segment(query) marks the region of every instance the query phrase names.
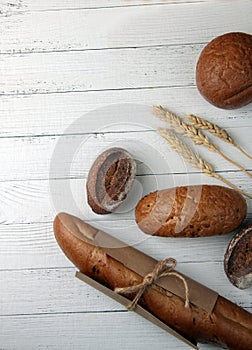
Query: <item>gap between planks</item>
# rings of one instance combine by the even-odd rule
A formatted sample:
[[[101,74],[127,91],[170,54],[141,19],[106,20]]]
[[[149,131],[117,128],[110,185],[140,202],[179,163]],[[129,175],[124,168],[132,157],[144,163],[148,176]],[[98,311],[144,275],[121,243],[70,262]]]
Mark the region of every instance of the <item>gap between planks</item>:
[[[200,97],[195,87],[188,87],[186,88],[152,88],[128,91],[117,90],[112,92],[108,91],[99,92],[50,94],[41,95],[17,96],[0,97],[0,109],[2,124],[5,127],[1,129],[0,136],[12,136],[22,137],[50,135],[61,135],[69,133],[68,127],[74,123],[78,125],[74,131],[76,135],[82,130],[95,132],[98,128],[81,128],[81,122],[84,118],[88,121],[93,111],[98,111],[103,110],[107,106],[111,106],[116,103],[119,107],[123,105],[141,105],[147,107],[151,110],[151,105],[163,105],[169,108],[174,112],[182,116],[186,113],[194,113],[225,128],[232,129],[239,127],[251,127],[251,119],[249,116],[252,112],[252,106],[247,106],[237,111],[233,110],[221,110],[214,107],[209,104]],[[112,123],[114,118],[111,112],[103,115],[108,124]],[[147,123],[143,117],[141,123],[149,125],[149,120]],[[126,116],[125,121],[129,121]]]
[[[18,53],[39,51],[43,52],[51,51],[88,48],[119,47],[123,46],[132,47],[153,44],[200,42],[207,42],[224,31],[250,31],[247,7],[250,2],[245,1],[241,7],[237,2],[233,2],[231,7],[226,1],[216,1],[214,7],[211,2],[199,2],[170,5],[167,3],[154,6],[126,7],[122,9],[106,9],[94,12],[90,11],[69,11],[65,14],[57,13],[24,13],[16,18],[3,18],[3,38],[1,48],[3,52],[10,53],[16,52]],[[96,25],[102,21],[102,28]],[[219,24],[220,20],[222,24],[220,32]],[[182,27],[177,25],[177,23],[183,23]],[[221,14],[225,12],[225,19]],[[236,17],[239,10],[240,16]],[[186,26],[187,31],[183,30]],[[194,19],[193,23],[190,18]],[[88,32],[92,32],[92,36]]]
[[[12,180],[43,179],[80,178],[85,179],[94,160],[101,152],[110,147],[120,146],[126,148],[138,162],[138,175],[169,175],[193,173],[197,174],[201,173],[190,165],[184,163],[182,158],[174,152],[155,130],[145,132],[122,133],[90,134],[86,137],[79,135],[70,136],[66,135],[59,137],[36,137],[5,139],[0,139],[0,151],[2,162],[6,166],[1,169],[1,180],[7,181]],[[216,172],[224,172],[240,176],[241,172],[237,168],[220,157],[213,152],[210,152],[204,148],[195,146],[195,152],[199,152],[201,156],[206,157],[207,161],[214,164]],[[238,151],[234,153],[233,147],[217,139],[214,141],[221,149],[225,149],[225,153],[248,169],[251,169],[251,161],[244,156],[242,157]],[[252,141],[249,135],[249,128],[236,128],[233,132],[235,140],[241,140],[237,142],[242,144],[243,140]],[[119,128],[116,126],[110,127],[110,131]],[[246,148],[249,152],[250,145],[249,143]],[[146,147],[149,151],[146,155]]]
[[[7,271],[0,271],[0,277],[5,280],[5,285],[0,287],[2,297],[0,302],[1,312],[0,316],[17,315],[63,314],[111,311],[123,308],[109,298],[108,298],[88,285],[81,282],[75,278],[76,267],[71,269],[55,269]],[[222,262],[210,262],[204,265],[200,262],[194,263],[182,262],[181,264],[178,260],[178,271],[183,273],[217,291],[222,295],[237,303],[243,307],[250,308],[252,305],[249,298],[251,294],[251,290],[242,291],[232,286],[227,279],[222,268]],[[9,297],[11,291],[15,291],[12,296],[12,303],[8,304]],[[213,271],[210,280],[206,274],[209,270]],[[66,302],[69,298],[73,301],[70,305]],[[35,293],[39,287],[41,294]],[[81,305],[78,300],[84,300]],[[64,284],[64,289],[60,288]]]
[[[47,12],[72,11],[89,10],[97,10],[115,8],[140,7],[146,6],[173,5],[179,5],[199,3],[203,3],[209,0],[172,0],[154,1],[150,0],[136,1],[133,5],[132,1],[126,1],[118,0],[113,2],[115,3],[111,5],[111,0],[106,7],[101,1],[100,5],[98,0],[89,3],[91,4],[87,6],[65,7],[60,7],[56,8],[52,7],[50,9],[50,5],[54,5],[50,1],[48,4],[48,9],[44,4],[40,7],[36,8],[36,5],[30,4],[35,7],[30,9],[26,8],[30,5],[25,5],[25,0],[23,5],[18,3],[6,1],[6,6],[3,2],[1,5],[7,7],[4,12],[4,8],[0,11],[0,15],[4,16],[9,14],[10,15],[18,13]],[[58,4],[62,6],[63,1]],[[45,3],[47,1],[42,1]]]
[[[62,53],[83,52],[109,51],[120,50],[131,50],[144,49],[161,48],[178,47],[185,46],[202,45],[202,46],[207,44],[209,42],[205,41],[201,41],[203,42],[199,42],[195,43],[196,42],[188,43],[189,42],[181,43],[166,44],[150,45],[152,44],[146,45],[141,45],[139,44],[135,46],[128,46],[106,47],[96,48],[92,48],[72,49],[52,50],[42,51],[36,50],[25,52],[20,51],[14,52],[8,53],[10,52],[1,52],[0,50],[0,57],[2,56],[13,57],[23,55],[21,56],[36,54],[45,54]]]

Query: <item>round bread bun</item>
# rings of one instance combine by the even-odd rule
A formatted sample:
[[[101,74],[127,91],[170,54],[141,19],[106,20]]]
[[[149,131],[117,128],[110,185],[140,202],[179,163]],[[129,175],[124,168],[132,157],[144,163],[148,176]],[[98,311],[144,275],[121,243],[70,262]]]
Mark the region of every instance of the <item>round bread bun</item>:
[[[196,82],[198,89],[205,99],[215,106],[225,109],[233,109],[241,107],[252,102],[252,35],[238,32],[233,32],[222,35],[212,40],[202,51],[198,60],[196,68]]]
[[[114,147],[104,151],[104,152],[97,157],[89,172],[86,184],[87,196],[87,200],[89,205],[94,212],[98,214],[108,214],[112,212],[124,201],[131,189],[136,175],[136,161],[124,148]]]
[[[230,281],[232,283],[238,288],[243,289],[247,288],[252,287],[252,223],[246,227],[235,235],[230,242],[226,251],[224,261],[224,267],[226,274]]]

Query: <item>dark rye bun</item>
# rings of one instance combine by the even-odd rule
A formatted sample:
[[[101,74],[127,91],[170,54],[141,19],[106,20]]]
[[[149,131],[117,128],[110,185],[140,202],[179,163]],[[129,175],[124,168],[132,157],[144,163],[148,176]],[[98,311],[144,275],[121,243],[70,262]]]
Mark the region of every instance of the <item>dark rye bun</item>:
[[[205,99],[217,107],[225,109],[233,109],[241,107],[252,102],[252,35],[236,32],[222,35],[212,40],[202,51],[198,60],[196,68],[196,81],[198,89]]]
[[[157,191],[142,198],[137,205],[135,212],[136,221],[140,229],[145,233],[158,236],[173,237],[199,237],[226,234],[236,229],[241,224],[245,217],[247,212],[247,207],[245,199],[237,192],[229,188],[220,186],[210,185],[198,185],[196,186],[184,186]]]
[[[136,163],[132,156],[124,149],[115,147],[107,150],[97,157],[89,172],[86,185],[87,195],[87,200],[89,205],[94,212],[98,214],[106,214],[110,213],[118,207],[124,200],[131,189],[136,175]]]
[[[224,260],[224,266],[227,276],[231,282],[237,287],[241,289],[244,289],[252,286],[252,223],[249,225],[234,236],[229,245],[226,252]]]
[[[184,300],[177,296],[168,292],[162,288],[155,288],[155,286],[150,286],[144,293],[139,302],[145,308],[161,320],[174,329],[188,338],[204,343],[212,343],[231,350],[248,350],[252,349],[252,315],[248,312],[219,295],[213,310],[210,314],[202,309],[191,304],[189,308],[185,308]],[[137,284],[142,282],[143,278],[113,258],[109,256],[100,248],[84,241],[78,238],[82,232],[88,238],[98,230],[77,218],[68,214],[62,213],[57,215],[54,221],[54,231],[57,242],[66,255],[81,272],[89,276],[99,282],[109,287],[113,290],[117,287],[124,287]],[[159,339],[152,339],[153,345],[157,343]],[[103,341],[109,342],[109,337]],[[103,326],[109,328],[109,324]],[[132,299],[134,295],[128,297]],[[123,323],[119,326],[123,327]]]

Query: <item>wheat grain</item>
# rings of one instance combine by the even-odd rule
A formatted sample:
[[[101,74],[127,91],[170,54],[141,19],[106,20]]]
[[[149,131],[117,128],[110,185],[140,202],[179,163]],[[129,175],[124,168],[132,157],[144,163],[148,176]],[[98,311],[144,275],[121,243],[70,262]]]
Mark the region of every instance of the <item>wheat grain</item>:
[[[234,140],[227,132],[225,129],[223,129],[219,126],[206,120],[205,119],[191,114],[187,114],[186,117],[191,124],[192,125],[197,128],[207,131],[211,133],[220,139],[234,146],[246,156],[250,159],[252,159],[252,156],[250,155],[239,146]]]
[[[179,117],[173,113],[166,109],[161,106],[153,106],[153,113],[161,120],[166,122],[178,133],[188,137],[197,145],[201,145],[207,147],[210,151],[218,153],[221,156],[226,160],[244,172],[248,176],[252,179],[252,175],[242,166],[238,163],[234,161],[223,153],[216,145],[212,143],[206,135],[205,135],[193,125],[190,125],[186,123]]]
[[[235,190],[246,196],[252,200],[252,195],[251,195],[244,191],[240,189],[236,186],[215,172],[213,166],[208,162],[204,159],[198,155],[186,144],[176,135],[176,133],[169,129],[162,128],[158,128],[158,130],[161,135],[180,156],[194,167],[198,169],[208,176],[215,178],[221,181]]]
[[[162,128],[158,128],[158,130],[163,138],[165,138],[173,149],[182,156],[185,160],[196,168],[200,169],[200,170],[208,175],[209,175],[214,171],[212,165],[204,160],[204,159],[200,157],[185,143],[176,135],[176,133],[169,129]]]
[[[209,148],[209,150],[214,151],[216,147],[210,142],[207,136],[193,126],[186,123],[179,117],[173,113],[168,110],[165,109],[161,106],[154,106],[153,109],[153,113],[161,120],[167,122],[169,126],[171,126],[174,130],[176,132],[185,136],[189,137],[194,143],[198,145],[202,145]]]
[[[208,131],[224,141],[231,144],[236,145],[235,141],[232,138],[227,132],[225,129],[223,129],[217,125],[208,121],[204,119],[191,114],[186,114],[186,117],[192,125],[198,128]]]
[[[209,138],[200,131],[193,126],[186,123],[179,117],[173,113],[168,110],[167,110],[161,106],[154,106],[153,109],[153,113],[161,120],[167,122],[168,125],[174,129],[174,131],[185,136],[189,137],[194,143],[198,145],[202,145],[209,148],[209,150],[214,151],[215,151],[216,147],[210,142]]]

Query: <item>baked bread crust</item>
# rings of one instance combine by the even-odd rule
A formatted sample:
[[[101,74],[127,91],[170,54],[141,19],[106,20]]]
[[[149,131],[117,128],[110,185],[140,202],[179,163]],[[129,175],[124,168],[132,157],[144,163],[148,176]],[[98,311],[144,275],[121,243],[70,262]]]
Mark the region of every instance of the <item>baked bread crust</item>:
[[[110,213],[118,207],[123,201],[131,190],[136,173],[136,163],[132,156],[125,150],[121,148],[115,147],[105,151],[97,157],[89,172],[86,185],[87,195],[87,200],[89,205],[94,212],[98,214],[106,214]]]
[[[224,109],[232,109],[241,107],[252,102],[252,35],[237,32],[222,35],[212,40],[202,51],[198,60],[196,68],[196,81],[198,89],[204,98],[214,105]]]
[[[252,223],[242,230],[235,235],[230,242],[226,251],[224,259],[224,268],[228,278],[229,278],[230,282],[240,289],[244,289],[252,286]]]
[[[142,296],[139,303],[148,310],[168,325],[189,339],[193,339],[199,342],[208,343],[213,343],[227,349],[236,350],[245,350],[252,349],[252,315],[226,299],[220,296],[218,298],[213,311],[210,315],[204,310],[193,305],[189,308],[185,308],[184,301],[179,297],[160,288],[155,288],[155,286],[150,286]],[[85,242],[78,238],[79,227],[86,232],[87,235],[96,229],[77,218],[63,213],[56,216],[54,223],[54,229],[56,240],[63,251],[66,255],[80,271],[101,283],[113,289],[119,287],[125,287],[142,282],[142,277],[137,274],[103,252],[102,249]],[[133,300],[134,295],[128,297]]]
[[[246,200],[236,191],[227,187],[211,185],[198,185],[196,186],[185,186],[157,191],[142,198],[136,206],[135,215],[136,221],[140,229],[147,234],[170,237],[199,237],[226,234],[236,229],[242,222],[246,216],[247,210]]]

